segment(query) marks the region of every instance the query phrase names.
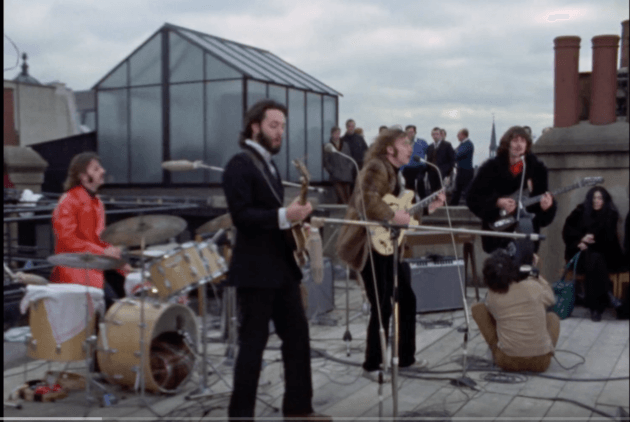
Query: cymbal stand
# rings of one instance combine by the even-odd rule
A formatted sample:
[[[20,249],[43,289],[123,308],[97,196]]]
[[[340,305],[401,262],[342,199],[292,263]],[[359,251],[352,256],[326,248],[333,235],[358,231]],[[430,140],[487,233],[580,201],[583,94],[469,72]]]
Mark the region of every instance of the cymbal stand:
[[[89,268],[84,268],[86,280],[85,279],[86,295],[85,317],[86,327],[86,338],[84,344],[84,348],[86,355],[86,366],[87,372],[85,392],[86,394],[86,405],[87,407],[85,417],[89,413],[89,409],[92,402],[99,402],[92,395],[91,386],[93,385],[99,388],[102,392],[109,393],[109,391],[95,380],[92,375],[93,370],[92,353],[96,346],[97,338],[89,324],[89,302],[91,299],[89,288]],[[94,311],[96,318],[96,307]]]
[[[202,357],[201,366],[201,370],[202,374],[200,387],[194,392],[186,396],[187,401],[188,400],[214,395],[207,385],[207,335],[206,326],[207,304],[207,293],[205,287],[208,278],[204,278],[199,282],[201,289],[199,289],[202,297],[201,301],[202,307],[202,312],[200,312],[201,322]],[[193,345],[196,351],[197,346]],[[212,368],[218,373],[214,367]]]

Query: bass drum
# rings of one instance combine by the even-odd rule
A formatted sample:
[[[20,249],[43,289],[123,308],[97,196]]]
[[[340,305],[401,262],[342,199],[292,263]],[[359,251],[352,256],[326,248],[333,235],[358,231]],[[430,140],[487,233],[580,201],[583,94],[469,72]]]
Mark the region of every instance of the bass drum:
[[[144,375],[145,389],[152,392],[175,393],[189,378],[194,370],[197,344],[197,324],[194,314],[188,307],[178,304],[160,303],[153,301],[145,301],[144,308],[145,329],[142,349],[144,353]],[[139,382],[136,378],[136,371],[140,366],[140,313],[142,306],[140,300],[124,299],[115,303],[108,311],[99,333],[97,358],[100,369],[112,382],[139,389]]]

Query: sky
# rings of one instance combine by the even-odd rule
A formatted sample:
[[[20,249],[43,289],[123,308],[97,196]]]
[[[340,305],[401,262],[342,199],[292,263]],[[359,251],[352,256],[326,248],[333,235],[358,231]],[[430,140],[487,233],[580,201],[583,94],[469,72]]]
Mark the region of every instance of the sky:
[[[573,1],[555,0],[507,1],[333,0],[176,0],[118,0],[4,0],[4,79],[13,79],[19,72],[16,49],[28,54],[29,73],[43,83],[61,81],[74,90],[89,89],[166,22],[270,51],[341,93],[339,104],[339,121],[341,126],[351,117],[363,129],[368,144],[375,138],[379,125],[417,125],[418,136],[430,141],[430,130],[436,126],[447,129],[447,139],[457,146],[456,131],[466,127],[475,146],[475,165],[487,159],[493,116],[498,139],[512,125],[529,125],[536,139],[545,127],[553,126],[554,37],[573,34],[581,38],[579,72],[592,71],[592,37],[605,34],[621,35],[621,22],[629,17],[627,0]]]

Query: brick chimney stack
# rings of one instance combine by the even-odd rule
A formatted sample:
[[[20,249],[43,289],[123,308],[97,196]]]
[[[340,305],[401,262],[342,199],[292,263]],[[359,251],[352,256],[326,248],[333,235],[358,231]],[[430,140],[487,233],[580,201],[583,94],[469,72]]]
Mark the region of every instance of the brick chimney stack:
[[[555,50],[555,75],[554,108],[554,127],[568,127],[579,123],[579,76],[578,72],[579,64],[579,59],[580,37],[574,36],[562,36],[554,38]]]
[[[617,55],[620,37],[617,35],[600,35],[592,38],[593,58],[591,82],[591,96],[589,116],[590,123],[594,125],[604,125],[616,122],[616,102],[617,80]]]
[[[628,52],[629,46],[629,20],[622,21],[622,35],[621,52],[620,67],[624,67],[628,68],[629,64]]]

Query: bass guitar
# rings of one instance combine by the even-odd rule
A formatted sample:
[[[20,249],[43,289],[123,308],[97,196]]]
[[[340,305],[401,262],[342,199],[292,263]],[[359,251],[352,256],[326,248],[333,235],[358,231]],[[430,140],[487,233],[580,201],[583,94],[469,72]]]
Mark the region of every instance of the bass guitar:
[[[294,224],[289,231],[290,232],[289,241],[292,247],[297,264],[301,267],[305,266],[309,262],[309,258],[306,246],[307,237],[305,233],[306,230],[302,221]],[[307,200],[307,196],[310,179],[310,174],[304,164],[299,159],[293,159],[292,163],[301,175],[300,180],[301,185],[299,194],[296,200],[298,201],[300,205],[305,205]]]
[[[595,185],[603,183],[603,177],[586,177],[571,185],[549,192],[554,196],[565,193],[578,188],[595,186]],[[543,196],[543,194],[531,197],[530,198],[525,190],[524,192],[520,204],[518,202],[519,194],[518,191],[510,196],[517,204],[516,210],[511,214],[516,214],[520,206],[522,216],[533,217],[533,216],[525,211],[525,208],[529,206],[540,202]],[[513,228],[517,221],[513,215],[509,215],[505,210],[501,210],[500,214],[500,218],[490,224],[490,228],[495,231],[506,231]]]
[[[402,209],[407,211],[411,216],[409,225],[417,225],[419,224],[415,216],[432,202],[443,190],[440,189],[417,203],[412,205],[415,194],[412,190],[406,190],[398,197],[391,194],[387,194],[381,199],[395,212]],[[368,229],[370,234],[370,238],[372,246],[379,254],[387,256],[392,255],[394,251],[391,239],[391,230],[381,226],[370,226]],[[405,234],[406,230],[402,230],[398,239],[397,246],[401,244]]]

